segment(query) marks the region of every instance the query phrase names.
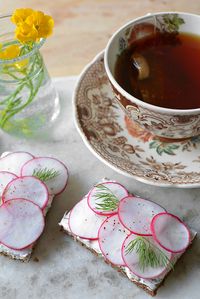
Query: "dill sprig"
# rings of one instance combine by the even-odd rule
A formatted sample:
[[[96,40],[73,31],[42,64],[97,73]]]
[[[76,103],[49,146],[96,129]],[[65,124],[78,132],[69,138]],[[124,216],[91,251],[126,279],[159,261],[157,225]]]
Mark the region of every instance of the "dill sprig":
[[[42,168],[44,169],[34,169],[33,174],[31,174],[35,177],[36,177],[42,181],[45,182],[53,178],[54,178],[59,175],[59,171],[55,171],[54,169]]]
[[[116,209],[118,207],[119,201],[118,199],[114,194],[109,188],[102,184],[100,184],[95,186],[97,190],[96,194],[95,195],[96,198],[95,199],[96,201],[100,200],[102,202],[98,203],[97,201],[96,206],[97,206],[96,209],[104,211],[112,211]]]
[[[144,271],[147,267],[157,268],[158,267],[168,267],[173,268],[173,265],[169,259],[165,254],[164,252],[160,250],[160,249],[145,238],[140,236],[139,236],[129,243],[125,251],[125,254],[130,254],[134,249],[139,256],[139,264],[140,268]]]

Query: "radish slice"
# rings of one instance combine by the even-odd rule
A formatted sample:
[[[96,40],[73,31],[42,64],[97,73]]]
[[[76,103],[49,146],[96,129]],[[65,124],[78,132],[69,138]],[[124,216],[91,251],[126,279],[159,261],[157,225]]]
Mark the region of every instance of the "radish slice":
[[[10,172],[4,171],[0,171],[0,196],[2,196],[2,194],[5,188],[8,184],[9,183],[14,179],[18,177],[14,174]]]
[[[4,245],[12,249],[16,250],[20,250],[25,248],[29,246],[35,242],[39,238],[43,231],[44,227],[44,217],[41,209],[34,203],[24,199],[15,199],[6,202],[0,206],[0,242]]]
[[[6,187],[3,193],[2,197],[2,201],[5,202],[12,199],[19,198],[23,198],[31,201],[38,205],[41,209],[45,208],[48,202],[48,191],[46,186],[43,182],[36,178],[31,176],[27,176],[25,177],[19,177],[11,181]]]
[[[56,195],[62,192],[65,188],[67,184],[68,176],[68,171],[65,165],[57,159],[48,157],[38,157],[40,158],[35,158],[25,163],[21,170],[21,175],[24,176],[30,176],[34,174],[34,171],[42,171],[49,170],[56,171],[57,175],[53,178],[48,180],[44,180],[45,184],[46,184],[50,194]]]
[[[134,249],[130,252],[127,252],[127,247],[131,241],[132,241],[138,236],[134,234],[130,234],[125,240],[122,246],[122,257],[126,266],[128,267],[131,272],[141,278],[148,279],[152,279],[161,276],[168,269],[168,265],[165,267],[146,267],[144,270],[141,266],[139,262],[139,256]],[[147,237],[143,237],[146,239],[161,250],[167,257],[170,261],[172,257],[172,254],[161,247],[157,244],[153,237],[149,236]]]
[[[148,200],[142,198],[130,196],[128,196],[120,201],[118,212],[121,223],[129,230],[135,234],[140,235],[144,235],[148,236],[152,235],[150,227],[151,221],[153,217],[157,214],[161,212],[165,212],[165,209],[163,208],[157,204]]]
[[[112,209],[112,205],[109,210],[105,209],[99,206],[103,204],[105,198],[97,198],[97,196],[101,193],[107,193],[114,196],[118,202],[124,197],[128,196],[128,192],[121,184],[114,182],[108,181],[110,182],[104,182],[97,185],[89,192],[88,197],[88,204],[91,209],[96,213],[102,215],[109,215],[116,214],[117,212],[118,207],[118,203]],[[101,190],[99,187],[101,187],[102,186]]]
[[[103,255],[108,261],[115,265],[121,266],[125,264],[122,258],[121,251],[122,245],[127,236],[130,232],[126,230],[126,229],[120,222],[117,214],[115,214],[106,219],[102,224],[99,230],[98,237],[99,245]]]
[[[70,213],[69,220],[69,226],[72,233],[84,239],[95,240],[99,239],[98,238],[98,231],[102,223],[106,218],[107,217],[100,216],[93,212],[88,206],[87,201],[87,197],[84,197],[81,201],[77,203],[71,211]]]
[[[21,168],[26,162],[34,158],[34,156],[29,153],[25,152],[12,152],[1,158],[0,159],[0,170],[3,171],[7,171],[13,173],[18,176],[20,176]]]
[[[184,251],[188,246],[190,242],[190,232],[186,225],[176,216],[172,214],[168,213],[160,213],[153,218],[151,224],[151,230],[154,238],[158,243],[158,244],[166,250],[170,252],[177,253]]]

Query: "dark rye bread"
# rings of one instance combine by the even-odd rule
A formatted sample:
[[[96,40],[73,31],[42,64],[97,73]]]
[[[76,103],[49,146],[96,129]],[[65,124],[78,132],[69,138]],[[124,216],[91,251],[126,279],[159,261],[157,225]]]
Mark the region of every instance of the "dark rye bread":
[[[95,255],[102,258],[106,264],[108,264],[121,273],[125,276],[138,287],[142,288],[145,292],[146,291],[149,295],[154,296],[156,295],[158,290],[164,283],[166,279],[171,272],[171,270],[167,273],[165,275],[160,281],[155,283],[154,288],[149,287],[148,285],[142,282],[138,281],[138,279],[134,279],[134,277],[130,278],[127,274],[123,267],[117,266],[111,263],[107,260],[104,258],[105,257],[93,248],[92,247],[89,242],[86,245],[86,240],[82,239],[79,237],[72,234],[67,223],[69,218],[70,211],[66,212],[63,218],[59,224],[61,228],[61,231],[65,233],[69,236],[75,241],[79,243],[81,246],[86,248]],[[196,235],[196,233],[192,229],[191,234],[191,242],[189,247],[191,246],[192,242]],[[175,263],[183,256],[184,252],[183,253],[179,255]]]
[[[25,256],[26,257],[22,257],[18,258],[19,257],[15,256],[8,252],[3,252],[5,251],[0,252],[0,255],[7,257],[11,258],[9,259],[17,260],[21,262],[29,262],[30,259],[33,252],[34,247],[33,247],[30,253]]]
[[[93,249],[87,246],[85,245],[87,244],[82,243],[80,239],[76,239],[78,238],[72,234],[68,231],[66,231],[61,225],[61,231],[62,231],[68,235],[68,236],[72,237],[72,239],[81,245],[81,246],[86,248],[92,253],[98,257],[99,257],[99,254]],[[143,284],[132,280],[136,285],[144,290],[149,294],[152,296],[155,296],[157,292],[157,290],[155,291],[153,291],[148,288]],[[127,277],[126,273],[123,270],[123,269],[111,263],[105,259],[104,258],[104,262],[109,265],[120,273],[121,273]]]

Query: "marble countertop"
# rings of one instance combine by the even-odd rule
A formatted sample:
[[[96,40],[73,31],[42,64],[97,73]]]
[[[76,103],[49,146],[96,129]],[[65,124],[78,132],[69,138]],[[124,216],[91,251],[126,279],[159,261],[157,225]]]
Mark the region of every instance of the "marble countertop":
[[[99,52],[105,48],[109,38],[117,29],[130,20],[150,12],[167,11],[183,11],[195,13],[200,13],[200,1],[194,0],[181,0],[177,1],[167,0],[81,0],[58,0],[54,1],[28,0],[5,0],[0,2],[0,8],[1,14],[12,12],[15,8],[30,7],[44,11],[52,15],[55,20],[55,31],[53,36],[47,40],[42,49],[48,70],[52,76],[57,76],[78,75],[84,66]]]
[[[118,174],[97,160],[84,145],[74,126],[72,116],[71,95],[75,82],[75,78],[64,78],[55,81],[60,93],[62,108],[62,112],[54,130],[33,140],[17,139],[0,133],[0,153],[5,151],[26,150],[36,155],[53,155],[66,163],[69,169],[70,175],[69,183],[66,191],[55,199],[53,206],[47,217],[45,232],[41,238],[33,254],[33,258],[28,264],[10,260],[2,256],[0,258],[0,299],[81,299],[145,299],[150,297],[113,269],[59,231],[58,223],[61,219],[66,209],[70,209],[91,187],[95,182],[106,176],[119,181],[123,184],[132,192],[155,201],[166,207],[169,211],[178,215],[200,234],[200,189],[166,189],[145,185],[136,181]],[[16,8],[23,7],[30,7],[42,10],[52,15],[55,20],[55,33],[43,46],[42,51],[48,70],[52,76],[58,76],[77,75],[88,62],[99,52],[104,48],[108,40],[114,31],[128,21],[149,12],[174,10],[200,13],[200,1],[192,0],[173,1],[169,0],[95,0],[59,0],[55,1],[27,0],[7,0],[0,2],[1,15],[12,11]],[[164,286],[158,291],[157,299],[198,299],[200,291],[200,240],[198,236],[192,247],[177,264],[174,272],[169,276]]]
[[[100,162],[85,146],[75,128],[72,115],[71,96],[75,82],[75,78],[62,78],[55,80],[61,99],[62,110],[61,115],[53,129],[42,136],[33,140],[19,139],[0,133],[0,152],[19,150],[29,151],[36,155],[53,155],[65,162],[69,169],[70,176],[68,186],[64,193],[56,198],[46,220],[46,228],[34,251],[33,257],[29,263],[23,263],[0,256],[0,299],[9,299],[98,299],[102,298],[109,299],[145,299],[151,297],[141,290],[116,271],[68,237],[59,231],[58,223],[66,210],[71,208],[91,187],[95,183],[105,176],[118,181],[125,185],[133,193],[154,200],[182,218],[200,234],[200,189],[184,189],[162,188],[146,185],[129,178],[122,176]],[[166,299],[170,298],[177,299],[198,299],[200,291],[200,240],[199,235],[191,248],[178,263],[175,268],[159,291],[157,297],[159,299]]]

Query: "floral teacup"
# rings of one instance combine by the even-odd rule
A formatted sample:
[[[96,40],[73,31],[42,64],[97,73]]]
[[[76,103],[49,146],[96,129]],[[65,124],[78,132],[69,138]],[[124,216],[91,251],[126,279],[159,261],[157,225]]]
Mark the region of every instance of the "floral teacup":
[[[105,50],[104,60],[106,72],[115,94],[116,99],[127,116],[132,120],[138,123],[142,127],[154,134],[160,137],[174,139],[180,139],[187,138],[198,135],[200,134],[200,108],[183,110],[177,109],[170,109],[157,106],[144,102],[136,98],[127,92],[119,85],[114,76],[114,72],[116,61],[121,52],[136,40],[152,34],[152,30],[157,30],[176,33],[183,32],[195,34],[200,34],[200,16],[187,13],[165,12],[161,13],[149,14],[134,20],[125,25],[116,32],[111,38]]]

